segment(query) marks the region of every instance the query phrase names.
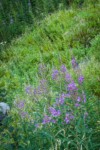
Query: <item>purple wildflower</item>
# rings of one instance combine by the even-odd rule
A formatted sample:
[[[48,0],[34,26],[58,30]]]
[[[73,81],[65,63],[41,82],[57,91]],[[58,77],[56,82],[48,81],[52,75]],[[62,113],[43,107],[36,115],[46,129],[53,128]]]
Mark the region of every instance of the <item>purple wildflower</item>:
[[[38,87],[37,90],[37,94],[45,94],[47,91],[47,89],[43,87],[42,89],[42,87]]]
[[[83,90],[82,92],[83,98],[83,102],[86,103],[86,96]]]
[[[68,73],[66,73],[65,78],[66,82],[70,82],[72,79],[70,74]]]
[[[61,72],[65,73],[67,70],[65,65],[62,65],[61,68]]]
[[[69,85],[68,83],[68,90],[71,91],[77,90],[77,87],[75,83],[74,82],[73,80]]]
[[[24,107],[25,101],[21,101],[17,103],[17,107],[20,109],[23,109]]]
[[[77,102],[80,102],[81,101],[81,97],[78,97],[77,100]]]
[[[61,113],[60,110],[56,110],[55,108],[51,107],[50,106],[49,110],[53,117],[57,117],[60,116]]]
[[[26,87],[25,90],[27,94],[31,94],[32,88],[30,85]]]
[[[43,86],[45,85],[47,81],[45,79],[41,79],[43,80],[40,80],[40,85]]]
[[[76,68],[78,65],[74,56],[72,59],[72,64],[73,68]]]
[[[47,92],[47,81],[45,79],[41,79],[43,80],[40,80],[40,85],[35,89],[34,90],[34,95],[42,94],[46,94]]]
[[[52,123],[56,123],[56,120],[52,119],[51,121]]]
[[[39,85],[37,89],[35,89],[36,91],[37,96],[38,94],[42,94],[43,92],[43,90]]]
[[[81,76],[79,76],[78,80],[79,84],[82,84],[84,80],[84,78],[81,74]]]
[[[66,95],[64,93],[60,96],[59,100],[59,104],[61,104],[61,106],[64,102]]]
[[[81,104],[77,103],[76,102],[75,107],[80,107],[80,105]]]
[[[74,116],[72,114],[68,113],[66,113],[65,121],[67,125],[68,124],[69,124],[71,120],[75,119],[74,118]]]
[[[52,79],[55,80],[57,79],[59,73],[58,70],[53,70],[52,75]]]
[[[50,122],[51,122],[51,117],[50,117],[46,115],[45,115],[43,119],[43,122],[41,123],[46,124]]]
[[[70,98],[72,96],[69,94],[65,94],[66,99],[67,98]]]
[[[27,116],[27,112],[21,112],[21,114],[20,114],[22,118],[25,118]]]
[[[35,96],[37,93],[37,89],[33,89],[35,90],[33,92]]]
[[[65,119],[66,124],[69,124],[70,122],[70,120],[67,116]]]

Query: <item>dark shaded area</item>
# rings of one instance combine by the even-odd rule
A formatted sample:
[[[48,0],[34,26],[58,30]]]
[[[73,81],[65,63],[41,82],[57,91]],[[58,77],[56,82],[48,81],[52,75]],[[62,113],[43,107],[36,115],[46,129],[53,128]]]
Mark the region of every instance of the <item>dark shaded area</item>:
[[[83,5],[81,4],[85,1],[83,0],[49,0],[50,1],[44,0],[20,0],[22,1],[16,0],[17,1],[11,0],[1,0],[0,2],[0,47],[1,49],[3,44],[1,42],[9,42],[15,37],[16,37],[24,32],[26,25],[29,26],[33,25],[34,23],[34,18],[40,18],[42,19],[46,14],[51,13],[55,10],[63,8],[67,8],[70,4],[74,2],[75,3],[79,5],[77,6]]]

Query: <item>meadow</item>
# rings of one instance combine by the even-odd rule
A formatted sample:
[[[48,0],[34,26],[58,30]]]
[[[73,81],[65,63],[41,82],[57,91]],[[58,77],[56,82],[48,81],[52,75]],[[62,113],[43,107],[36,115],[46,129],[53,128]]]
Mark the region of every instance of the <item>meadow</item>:
[[[33,27],[26,27],[22,35],[17,38],[14,38],[9,45],[7,45],[5,49],[2,43],[1,44],[2,50],[0,51],[1,59],[0,75],[1,79],[0,84],[0,101],[4,101],[10,105],[11,109],[7,116],[3,121],[0,127],[0,150],[76,150],[99,150],[100,146],[100,43],[100,15],[99,11],[100,7],[100,2],[89,1],[88,3],[84,3],[81,7],[76,7],[76,5],[72,5],[67,9],[62,5],[54,12],[44,16],[42,20],[38,20],[35,22]]]

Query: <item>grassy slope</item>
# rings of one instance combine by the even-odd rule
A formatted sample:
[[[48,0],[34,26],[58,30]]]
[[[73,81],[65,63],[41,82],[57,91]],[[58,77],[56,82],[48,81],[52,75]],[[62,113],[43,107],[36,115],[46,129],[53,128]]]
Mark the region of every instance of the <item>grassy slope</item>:
[[[36,25],[32,31],[27,31],[23,36],[18,39],[13,41],[11,46],[4,52],[2,53],[1,66],[1,75],[0,73],[1,79],[0,83],[1,91],[1,96],[6,97],[5,98],[5,102],[7,98],[10,103],[16,94],[21,94],[25,83],[30,84],[35,83],[35,79],[36,75],[37,67],[39,63],[43,62],[51,66],[53,65],[58,66],[60,65],[58,64],[65,63],[69,69],[70,67],[70,63],[71,55],[70,50],[72,50],[78,61],[82,65],[83,74],[85,75],[85,79],[86,87],[88,91],[92,91],[95,95],[100,96],[99,85],[100,78],[99,77],[100,73],[99,68],[100,64],[99,63],[100,58],[99,55],[99,45],[100,41],[99,28],[100,17],[99,12],[99,5],[95,6],[97,7],[90,6],[86,8],[78,9],[69,9],[68,11],[64,10],[55,13],[49,16],[42,21],[42,23]]]

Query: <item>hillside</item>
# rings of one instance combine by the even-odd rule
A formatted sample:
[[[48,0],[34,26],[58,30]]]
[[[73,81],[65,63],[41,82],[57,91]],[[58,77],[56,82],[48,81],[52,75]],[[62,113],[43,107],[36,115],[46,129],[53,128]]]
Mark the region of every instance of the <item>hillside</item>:
[[[40,24],[37,24],[34,30],[28,31],[21,37],[13,41],[11,46],[7,50],[2,52],[1,63],[2,63],[1,68],[1,86],[4,91],[8,93],[8,96],[11,92],[11,96],[15,95],[15,91],[18,91],[18,89],[22,89],[23,83],[34,83],[34,77],[38,64],[43,62],[50,65],[54,65],[59,66],[60,63],[63,63],[70,67],[69,60],[71,59],[71,55],[70,50],[72,50],[79,63],[85,64],[85,69],[83,66],[83,70],[87,84],[88,82],[87,88],[93,92],[98,96],[100,92],[98,91],[99,71],[99,62],[100,58],[99,52],[100,54],[99,47],[100,37],[99,30],[100,32],[99,24],[100,26],[99,4],[97,7],[89,6],[91,7],[80,9],[71,9],[67,11],[66,10],[58,12],[46,17]]]
[[[66,139],[62,140],[64,135],[62,125],[57,126],[53,126],[53,133],[49,126],[42,131],[42,126],[39,127],[39,131],[33,130],[30,122],[27,126],[27,120],[24,121],[19,119],[17,110],[14,104],[15,100],[24,99],[30,100],[30,104],[26,102],[29,109],[30,114],[38,109],[40,114],[44,111],[45,113],[44,106],[45,108],[49,105],[47,101],[53,95],[52,101],[53,101],[56,92],[53,94],[53,89],[55,92],[58,88],[58,93],[61,92],[58,86],[54,85],[50,78],[52,71],[55,68],[59,70],[61,65],[65,65],[69,72],[73,74],[73,71],[71,61],[74,57],[76,58],[78,65],[81,69],[81,73],[84,77],[84,88],[87,95],[88,102],[87,106],[86,106],[89,111],[91,117],[88,123],[89,133],[86,128],[86,135],[82,133],[85,132],[84,128],[82,132],[78,130],[79,124],[77,128],[77,134],[79,134],[79,138],[77,135],[77,140],[74,144],[71,140],[75,139],[74,133],[71,132],[71,129],[74,130],[72,125],[69,132],[69,139],[72,139],[66,142],[72,143],[72,145],[67,147],[68,148],[73,149],[73,144],[77,150],[81,149],[84,150],[91,150],[94,146],[93,150],[98,150],[99,136],[98,132],[99,132],[98,126],[99,116],[99,103],[98,99],[100,98],[100,84],[99,86],[100,78],[100,23],[99,2],[94,8],[94,5],[84,6],[81,8],[70,7],[68,10],[60,10],[54,13],[47,16],[41,21],[36,23],[34,27],[30,29],[28,28],[24,34],[18,38],[13,40],[11,44],[6,49],[6,50],[1,52],[1,71],[0,75],[1,79],[0,84],[1,91],[0,96],[0,100],[8,103],[12,108],[11,112],[9,116],[10,120],[8,118],[8,124],[3,132],[8,138],[2,140],[3,145],[6,150],[6,144],[8,144],[10,149],[17,148],[21,149],[25,149],[25,143],[27,143],[27,150],[34,148],[34,150],[39,150],[40,146],[43,150],[45,146],[47,148],[44,150],[55,149],[53,145],[57,144],[57,148],[63,150],[66,146],[62,145],[65,143]],[[50,95],[46,96],[46,102],[38,102],[38,106],[35,101],[31,104],[33,100],[31,96],[27,97],[25,91],[25,87],[29,86],[34,88],[38,86],[39,82],[42,78],[48,79],[50,87]],[[38,69],[41,65],[41,64],[46,66],[46,74],[41,76],[41,69],[39,73]],[[16,131],[15,126],[18,130],[19,134],[21,131],[22,141],[17,139],[21,136],[16,135]],[[35,140],[40,136],[39,143]],[[72,76],[76,80],[77,77],[76,74]],[[41,100],[45,99],[44,97],[37,97]],[[36,143],[32,145],[32,140],[34,139]],[[45,138],[42,144],[42,138],[44,135],[46,139]],[[31,136],[32,131],[35,134],[32,138]],[[39,121],[39,117],[37,114],[32,114],[36,117],[37,115]],[[12,128],[10,128],[10,121],[12,122]],[[59,138],[62,144],[59,146]],[[22,128],[20,125],[20,121],[22,121]],[[14,116],[16,116],[16,121],[14,121]],[[7,140],[11,137],[11,141]],[[84,138],[83,141],[79,139]],[[38,149],[35,148],[37,144]],[[92,113],[96,112],[96,115]],[[49,133],[49,127],[51,132]],[[59,130],[61,129],[61,135]],[[24,131],[24,126],[25,128],[26,131]],[[48,105],[45,107],[46,103]],[[66,129],[64,132],[68,131]],[[28,139],[29,135],[31,137]],[[80,142],[78,144],[78,139]],[[86,142],[86,147],[84,146]],[[50,102],[51,105],[53,102]],[[89,142],[89,138],[91,139]],[[43,72],[43,65],[42,70]],[[91,147],[90,149],[87,148]]]

